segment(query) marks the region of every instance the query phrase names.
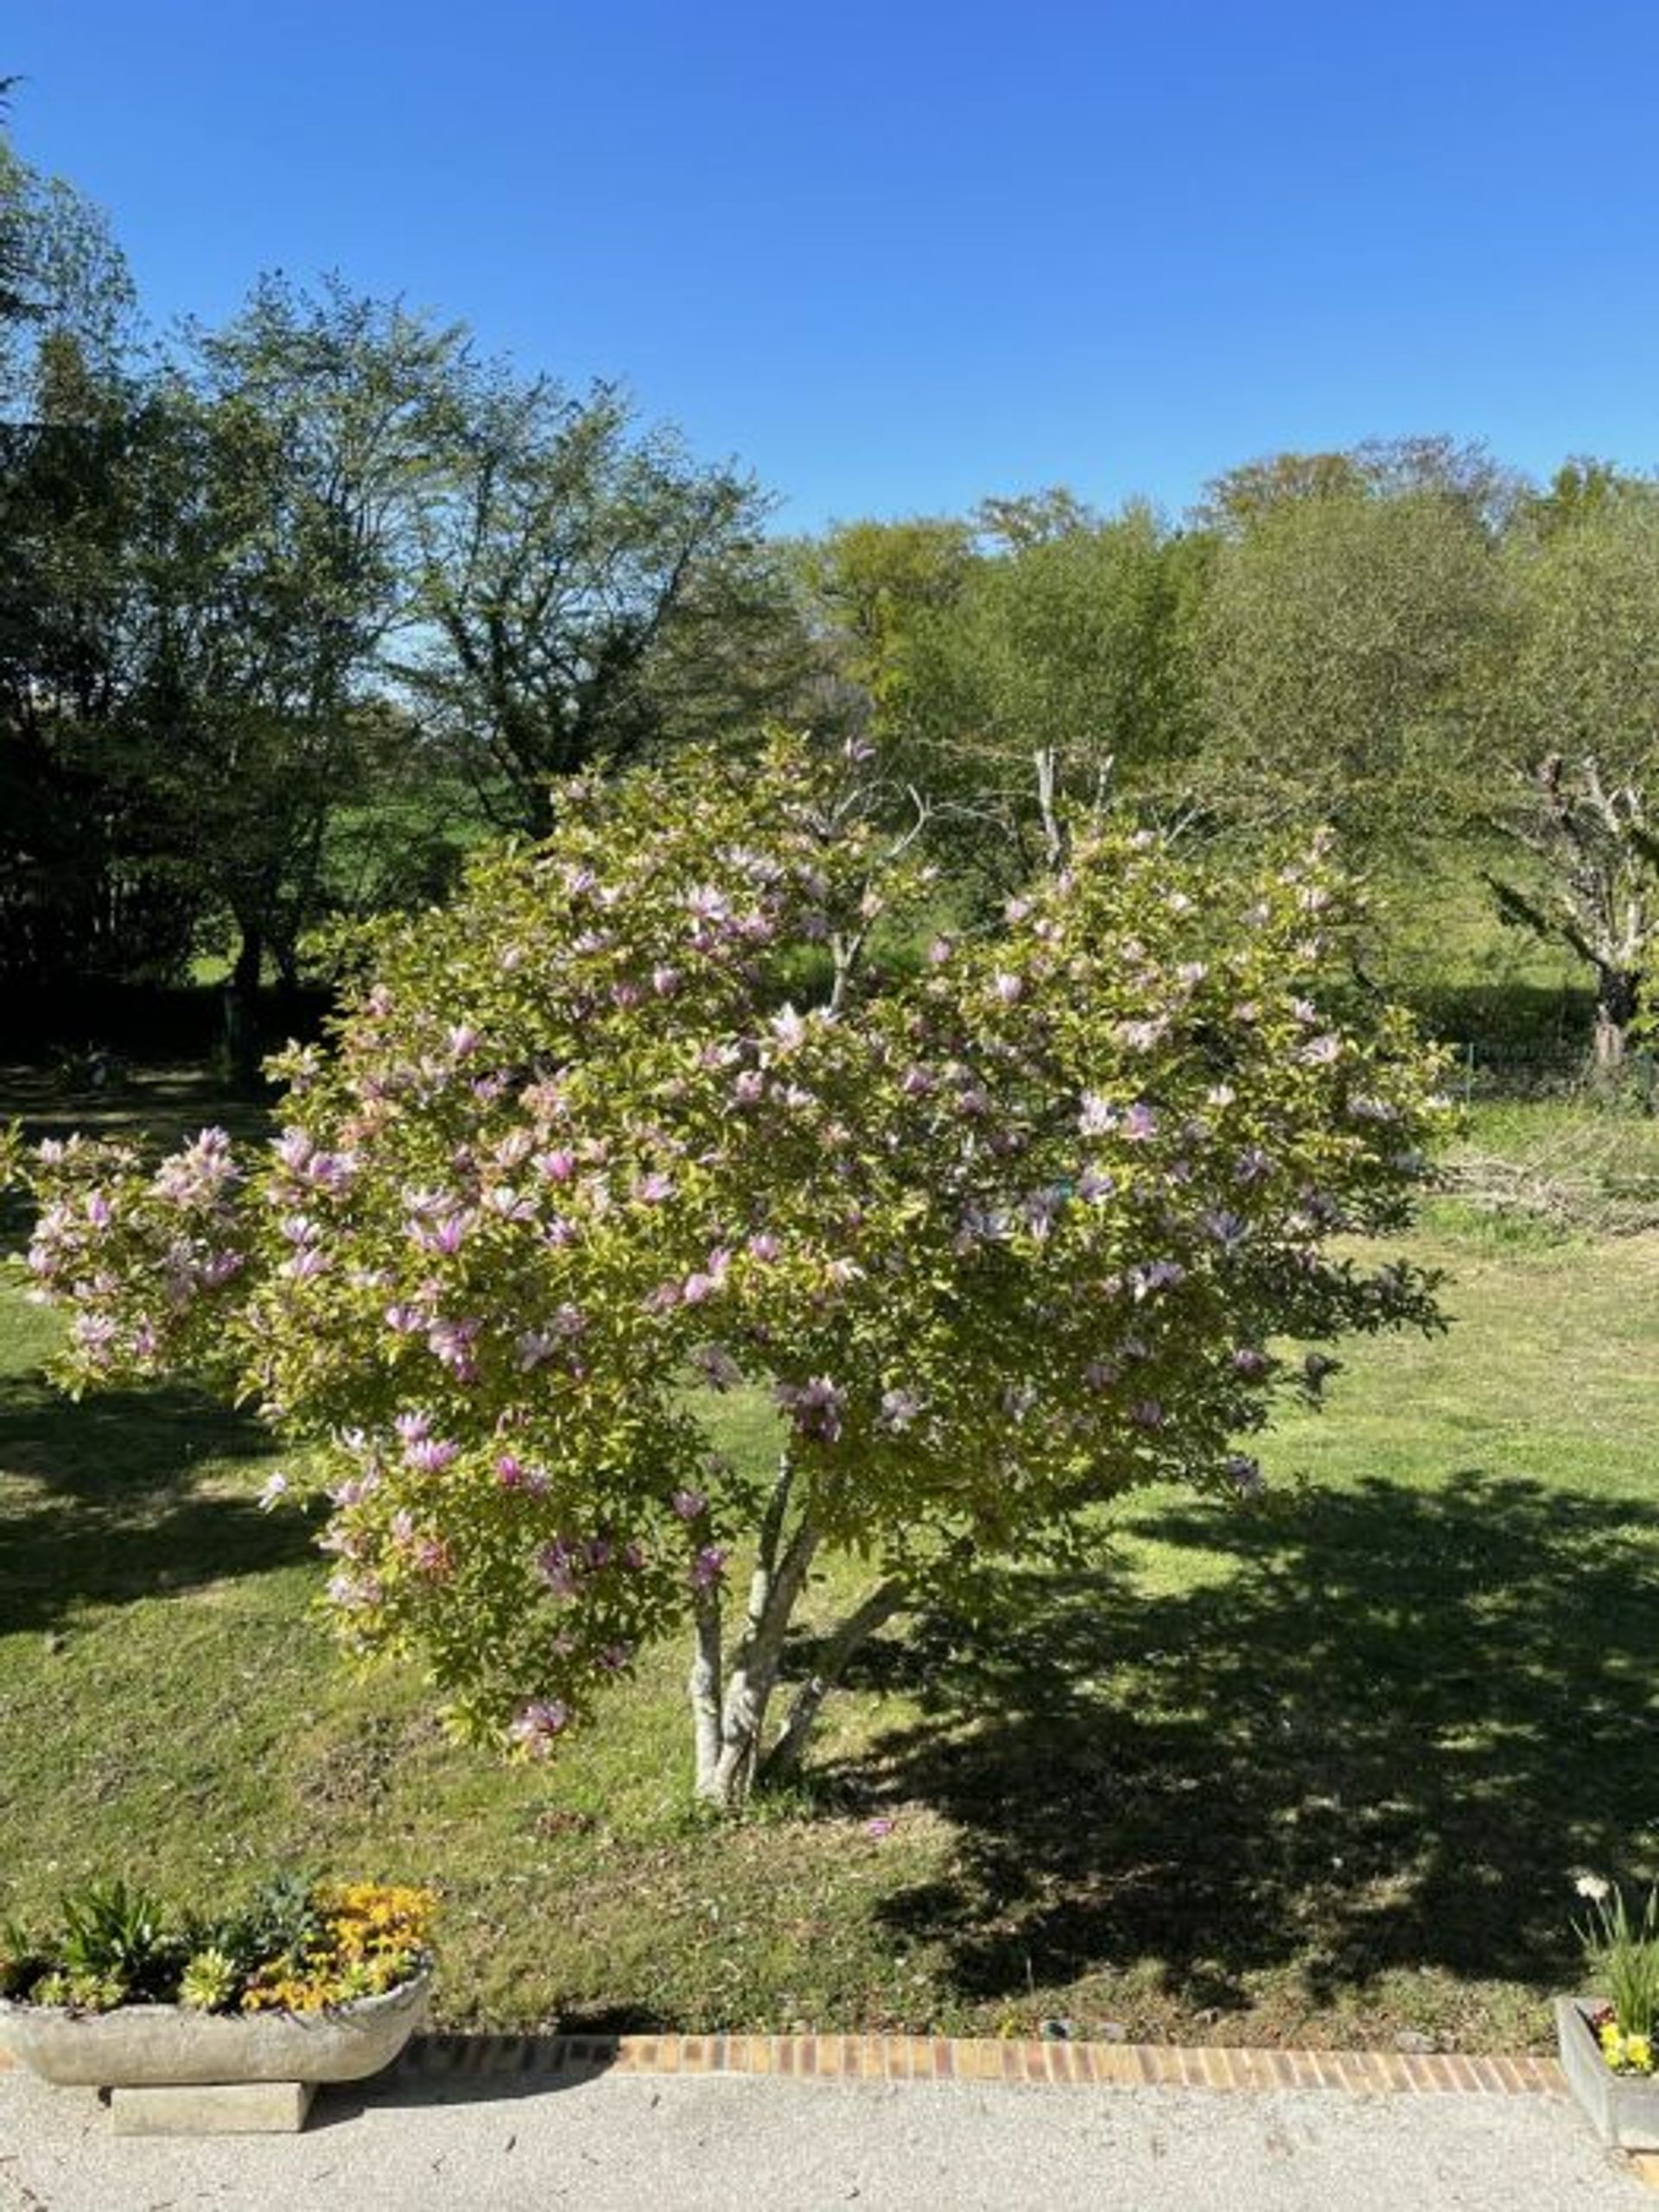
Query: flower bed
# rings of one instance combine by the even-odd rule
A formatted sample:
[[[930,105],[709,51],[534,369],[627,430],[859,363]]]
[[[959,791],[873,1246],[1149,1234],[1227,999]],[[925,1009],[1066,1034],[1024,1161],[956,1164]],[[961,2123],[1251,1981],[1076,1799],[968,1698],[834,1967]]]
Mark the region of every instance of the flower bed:
[[[286,1875],[267,1884],[243,1906],[213,1918],[194,1910],[173,1912],[151,1896],[121,1881],[92,1884],[62,1898],[58,1926],[44,1934],[11,1925],[0,1931],[0,1994],[10,2016],[46,2013],[81,2018],[137,2008],[173,2007],[198,2015],[314,2014],[389,1995],[423,1978],[430,1963],[428,1940],[435,1901],[428,1891],[402,1886],[317,1882]]]
[[[1610,1997],[1560,1999],[1555,2005],[1560,2055],[1569,2084],[1605,2141],[1633,2151],[1659,2149],[1659,2082],[1655,2081],[1655,2031],[1659,2028],[1659,1889],[1650,1890],[1642,1912],[1632,1914],[1619,1887],[1588,1872],[1577,1881],[1578,1894],[1590,1902],[1589,1922],[1578,1929],[1586,1962]]]

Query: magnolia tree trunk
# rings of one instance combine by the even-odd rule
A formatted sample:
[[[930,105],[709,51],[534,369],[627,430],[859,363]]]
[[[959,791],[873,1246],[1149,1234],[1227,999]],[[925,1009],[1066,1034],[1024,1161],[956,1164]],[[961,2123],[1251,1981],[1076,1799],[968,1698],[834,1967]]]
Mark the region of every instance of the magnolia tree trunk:
[[[741,1809],[758,1779],[779,1780],[795,1772],[823,1701],[861,1644],[900,1607],[905,1592],[896,1580],[880,1583],[827,1639],[813,1673],[798,1689],[780,1731],[767,1743],[767,1721],[779,1676],[786,1635],[822,1536],[809,1516],[790,1516],[796,1469],[787,1455],[782,1459],[759,1535],[744,1618],[729,1656],[725,1652],[720,1589],[715,1584],[699,1593],[696,1616],[696,1649],[689,1681],[696,1758],[696,1789],[698,1799],[727,1812]]]

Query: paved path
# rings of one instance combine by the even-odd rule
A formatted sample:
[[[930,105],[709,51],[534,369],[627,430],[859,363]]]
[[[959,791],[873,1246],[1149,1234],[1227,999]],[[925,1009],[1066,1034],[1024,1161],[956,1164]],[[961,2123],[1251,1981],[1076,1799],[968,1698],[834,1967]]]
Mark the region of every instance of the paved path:
[[[406,2068],[359,2092],[324,2092],[302,2136],[166,2141],[113,2139],[94,2092],[48,2091],[20,2073],[0,2074],[0,2212],[311,2212],[318,2207],[348,2212],[531,2212],[563,2205],[597,2212],[1652,2212],[1659,2200],[1596,2142],[1574,2107],[1556,2095],[1480,2092],[1432,2096],[1286,2089],[1236,2093],[1174,2088],[1046,2087],[970,2082],[809,2081],[734,2075],[512,2071],[439,2075]]]

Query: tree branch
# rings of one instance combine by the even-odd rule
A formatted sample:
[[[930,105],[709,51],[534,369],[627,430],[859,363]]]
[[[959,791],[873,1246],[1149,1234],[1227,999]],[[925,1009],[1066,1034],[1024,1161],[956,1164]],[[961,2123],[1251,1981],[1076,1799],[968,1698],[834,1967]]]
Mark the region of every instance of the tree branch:
[[[873,1589],[829,1638],[818,1664],[797,1693],[782,1731],[761,1762],[761,1777],[768,1782],[789,1778],[798,1770],[807,1741],[827,1696],[840,1681],[848,1664],[871,1636],[903,1607],[907,1592],[904,1582],[892,1577]]]

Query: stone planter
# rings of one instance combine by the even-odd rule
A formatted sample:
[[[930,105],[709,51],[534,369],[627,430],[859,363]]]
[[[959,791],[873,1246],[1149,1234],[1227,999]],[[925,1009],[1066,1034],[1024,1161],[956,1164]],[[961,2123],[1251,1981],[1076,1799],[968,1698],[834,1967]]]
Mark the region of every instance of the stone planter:
[[[1560,2058],[1569,2085],[1604,2143],[1629,2151],[1659,2151],[1659,2076],[1640,2077],[1614,2074],[1605,2061],[1590,2020],[1605,2000],[1586,1997],[1556,1999],[1554,2006]]]
[[[360,2080],[389,2065],[427,2016],[430,1976],[424,1974],[385,1993],[311,2013],[207,2014],[178,2005],[124,2005],[98,2015],[0,2000],[0,2042],[41,2079],[58,2087],[109,2090],[116,2133],[289,2132],[301,2126],[316,2085]]]

